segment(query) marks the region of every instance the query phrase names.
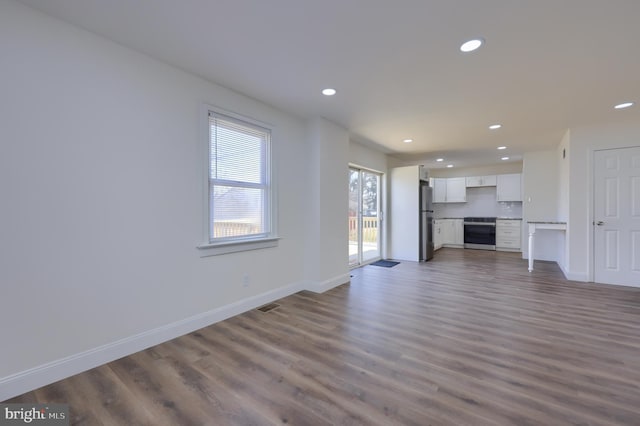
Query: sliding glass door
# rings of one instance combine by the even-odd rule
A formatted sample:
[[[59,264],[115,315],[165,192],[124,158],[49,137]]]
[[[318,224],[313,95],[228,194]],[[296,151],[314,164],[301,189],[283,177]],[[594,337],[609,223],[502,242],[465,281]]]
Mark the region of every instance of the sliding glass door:
[[[349,215],[348,219],[349,229],[349,266],[355,266],[380,258],[380,174],[369,171],[351,167],[349,171]]]

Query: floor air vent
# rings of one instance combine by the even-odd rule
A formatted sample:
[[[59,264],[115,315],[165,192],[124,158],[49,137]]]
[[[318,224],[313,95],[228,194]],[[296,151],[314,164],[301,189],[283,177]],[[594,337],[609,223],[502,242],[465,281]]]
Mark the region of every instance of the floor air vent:
[[[268,312],[275,309],[279,307],[281,305],[274,303],[259,307],[258,309],[259,311],[264,312]]]

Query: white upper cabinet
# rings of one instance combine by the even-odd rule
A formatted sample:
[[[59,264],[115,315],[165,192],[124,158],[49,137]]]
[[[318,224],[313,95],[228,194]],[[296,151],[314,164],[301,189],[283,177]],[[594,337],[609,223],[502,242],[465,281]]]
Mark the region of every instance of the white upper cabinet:
[[[433,203],[440,203],[466,202],[466,178],[462,177],[460,178],[429,178],[430,185],[433,187]]]
[[[502,175],[497,175],[497,201],[501,202],[514,201],[522,201],[521,182],[521,174],[506,174]]]
[[[433,186],[433,203],[456,203],[467,202],[466,192],[467,188],[480,187],[496,187],[496,201],[503,202],[522,201],[521,178],[521,174],[509,174],[480,176],[449,178],[429,178],[430,186]]]
[[[428,181],[429,179],[429,171],[424,165],[420,165],[419,168],[419,179],[423,181]]]
[[[430,178],[430,184],[433,188],[433,203],[442,203],[446,202],[446,193],[447,189],[446,184],[447,178]]]
[[[466,202],[466,178],[462,177],[458,178],[446,178],[446,202]]]
[[[496,182],[497,180],[496,175],[491,175],[487,176],[475,176],[466,178],[466,187],[477,187],[496,186]]]

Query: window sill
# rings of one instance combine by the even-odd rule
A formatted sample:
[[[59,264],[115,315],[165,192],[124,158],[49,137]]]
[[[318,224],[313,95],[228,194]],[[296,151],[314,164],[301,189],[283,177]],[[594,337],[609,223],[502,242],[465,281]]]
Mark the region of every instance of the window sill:
[[[216,243],[204,243],[196,247],[200,250],[200,257],[205,257],[214,256],[231,253],[255,250],[266,248],[277,247],[280,239],[279,237],[267,237],[269,238],[264,238],[252,240],[240,240]]]

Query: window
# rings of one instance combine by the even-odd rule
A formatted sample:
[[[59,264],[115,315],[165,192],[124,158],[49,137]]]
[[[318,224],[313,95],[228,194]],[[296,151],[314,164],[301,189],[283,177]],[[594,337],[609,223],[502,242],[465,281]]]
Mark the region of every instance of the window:
[[[274,239],[272,220],[272,192],[270,170],[271,130],[263,125],[232,114],[225,114],[208,109],[208,132],[209,136],[208,151],[208,243],[200,248],[256,242]],[[236,251],[262,247],[247,247],[223,252]]]

